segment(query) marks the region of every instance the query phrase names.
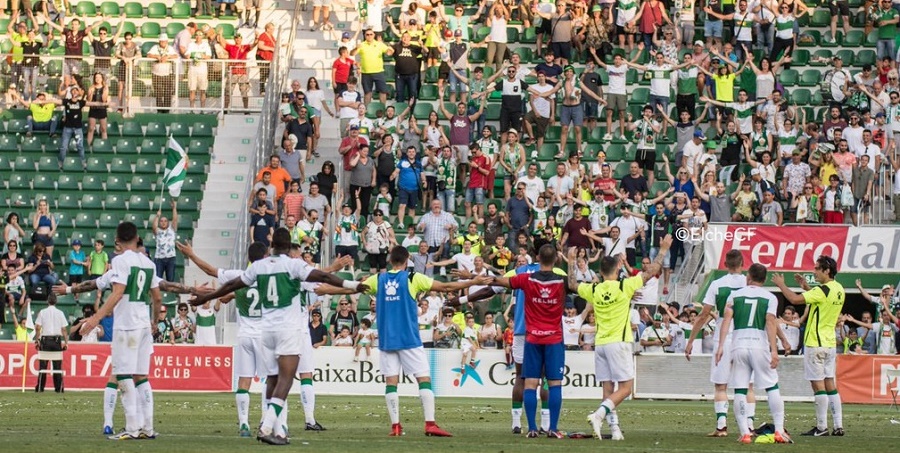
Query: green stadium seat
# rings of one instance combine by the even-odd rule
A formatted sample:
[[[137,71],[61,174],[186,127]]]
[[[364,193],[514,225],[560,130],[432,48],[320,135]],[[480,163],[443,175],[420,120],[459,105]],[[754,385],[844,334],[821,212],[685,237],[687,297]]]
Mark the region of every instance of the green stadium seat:
[[[22,192],[14,192],[9,195],[9,200],[6,205],[11,208],[17,209],[21,209],[25,207],[32,206],[32,201],[29,196]]]
[[[152,191],[152,184],[151,179],[145,176],[141,175],[134,175],[131,180],[131,191]]]
[[[127,209],[127,205],[123,196],[119,194],[107,194],[104,200],[104,210],[119,210],[123,211]],[[115,224],[118,225],[118,222]]]
[[[186,28],[184,24],[179,22],[172,22],[166,25],[166,31],[167,35],[171,37],[175,36],[184,29]],[[189,8],[189,4],[178,3],[173,4],[173,12],[175,11],[175,7],[181,5],[187,6]]]
[[[545,132],[544,141],[545,144],[550,143],[559,143],[561,138],[561,126],[557,125],[552,125],[554,126],[549,126]]]
[[[139,210],[151,210],[148,197],[146,195],[138,194],[132,194],[128,201],[128,208],[130,211]]]
[[[123,22],[120,26],[122,29],[122,34],[129,32],[136,36],[137,36],[138,32],[136,25],[132,22],[125,21],[127,22]]]
[[[624,144],[612,144],[607,146],[605,150],[606,154],[606,162],[614,163],[624,160],[626,152]]]
[[[10,160],[8,155],[0,154],[0,177],[4,178],[13,171]]]
[[[87,171],[94,173],[104,173],[108,172],[107,163],[105,158],[97,156],[92,156],[87,159]],[[68,172],[69,158],[68,156],[64,165],[64,169]],[[78,162],[77,170],[82,170],[81,167],[80,162]],[[70,158],[73,159],[78,159],[76,158]]]
[[[878,39],[878,31],[876,30],[872,30],[866,37],[864,44],[865,47],[870,47],[868,48],[876,47]]]
[[[97,15],[97,5],[93,2],[86,1],[82,1],[77,4],[76,11],[79,16],[86,17],[93,17]]]
[[[507,27],[507,41],[510,43],[514,43],[519,41],[519,36],[518,29],[511,27]]]
[[[799,86],[804,87],[813,87],[818,86],[822,77],[820,71],[813,69],[805,69],[801,75],[799,82]]]
[[[108,139],[99,138],[95,138],[92,143],[91,150],[92,153],[107,154],[111,154],[115,151],[111,141]]]
[[[154,159],[146,157],[139,157],[135,162],[135,173],[156,174],[157,172],[156,164],[158,159]]]
[[[94,241],[98,240],[102,240],[105,244],[109,244],[113,243],[114,239],[114,234],[109,232],[101,231],[96,231],[93,237]]]
[[[137,154],[138,150],[136,142],[134,138],[121,138],[116,140],[116,146],[117,154]]]
[[[192,126],[192,130],[191,137],[213,137],[213,128],[210,124],[202,122],[195,122]]]
[[[98,224],[99,228],[116,228],[119,223],[118,216],[113,214],[109,212],[104,212],[99,215],[99,219]]]
[[[433,105],[429,103],[416,103],[414,108],[413,115],[417,120],[427,120],[429,116],[433,110]]]
[[[78,209],[80,208],[78,200],[72,194],[66,193],[61,193],[56,197],[57,205],[58,209]]]
[[[163,123],[157,122],[148,122],[145,132],[145,137],[164,137],[167,135],[166,131],[166,127]]]
[[[128,120],[124,122],[122,129],[122,136],[129,137],[143,137],[144,135],[143,130],[140,123],[134,120]]]
[[[832,36],[831,30],[824,32],[818,42],[821,47],[840,47],[844,39],[844,35],[842,31],[838,31],[836,36]]]
[[[45,174],[37,174],[32,181],[34,190],[55,190],[55,181],[49,176]]]
[[[27,177],[22,174],[18,173],[18,169],[16,173],[12,174],[7,182],[9,189],[16,190],[27,190],[31,189],[31,180]]]
[[[515,54],[519,55],[521,61],[525,64],[529,64],[534,58],[534,54],[533,50],[529,47],[519,47],[512,51]]]
[[[485,108],[485,119],[488,121],[498,121],[500,117],[501,104],[497,103],[488,103]]]
[[[176,2],[172,4],[171,11],[171,15],[173,19],[187,19],[191,18],[191,10],[189,2]]]
[[[128,191],[126,176],[112,174],[107,177],[105,187],[106,187],[105,192],[118,191]]]
[[[817,47],[822,39],[821,33],[817,30],[806,30],[801,32],[800,39],[798,43],[798,47]],[[811,39],[807,41],[803,38],[807,37]]]
[[[823,66],[830,65],[832,55],[832,51],[825,49],[821,49],[815,51],[812,55],[808,64],[811,66]]]
[[[216,28],[225,39],[233,39],[235,35],[235,29],[234,25],[228,23],[224,23],[220,22]]]
[[[188,125],[183,123],[176,122],[169,125],[169,135],[179,138],[190,137],[190,129]],[[148,140],[152,139],[145,139],[145,143]],[[147,134],[148,137],[151,134]]]
[[[165,19],[167,16],[167,8],[165,4],[160,2],[153,2],[148,5],[147,10],[147,17],[151,19]]]
[[[477,47],[470,50],[468,57],[468,61],[472,63],[479,64],[484,64],[486,57],[486,48]]]
[[[95,229],[97,226],[97,220],[96,216],[93,212],[87,211],[80,211],[76,216],[74,220],[76,228],[80,228]]]
[[[421,100],[430,101],[438,100],[438,91],[437,86],[433,85],[425,85],[420,88],[419,96]]]
[[[795,49],[792,54],[792,65],[799,66],[805,66],[809,64],[810,56],[810,52],[806,49]]]
[[[32,172],[36,171],[35,161],[29,156],[20,155],[15,158],[14,164],[15,172]]]
[[[647,104],[649,100],[649,88],[642,87],[634,88],[634,89],[628,103],[642,106]]]
[[[193,224],[193,216],[186,214],[179,213],[178,220],[177,228],[182,231],[192,231],[194,227]]]
[[[158,38],[161,32],[161,28],[159,24],[154,22],[146,22],[141,25],[140,34],[142,38],[147,39],[154,39]]]
[[[795,104],[799,106],[809,105],[811,100],[811,93],[809,89],[803,88],[799,88],[788,92],[790,93],[790,101]]]
[[[486,37],[490,34],[490,27],[483,26],[478,28],[475,33],[472,39],[474,43],[479,43],[484,41]]]
[[[103,179],[96,175],[92,174],[86,174],[82,179],[82,190],[99,191],[104,190]]]
[[[131,165],[131,160],[126,157],[115,157],[110,160],[110,173],[124,173],[129,174],[133,173]],[[106,182],[109,183],[109,180]]]
[[[101,4],[100,9],[103,16],[117,17],[121,14],[119,4],[118,2],[110,1],[106,1]]]
[[[841,56],[844,66],[845,67],[855,66],[856,51],[848,49],[842,49],[837,52],[837,55]]]
[[[102,202],[99,196],[91,193],[87,193],[82,195],[81,202],[81,208],[85,210],[91,210],[89,209],[97,210],[102,209]]]
[[[536,31],[535,27],[529,27],[524,29],[519,41],[524,44],[532,44],[536,43]]]
[[[861,47],[865,39],[865,35],[863,31],[858,29],[856,30],[850,30],[846,35],[843,40],[842,45],[845,47]]]
[[[45,156],[41,156],[38,162],[38,170],[42,172],[49,172],[58,171],[59,167],[58,166],[59,162],[57,157]]]
[[[24,119],[20,119],[12,118],[7,123],[7,133],[24,134],[27,132],[27,121]]]
[[[18,144],[14,136],[6,135],[0,135],[0,151],[5,152],[18,152]]]
[[[166,139],[159,137],[153,137],[149,138],[145,138],[141,143],[141,154],[146,154],[150,155],[163,153],[166,145]],[[181,131],[187,127],[178,123],[173,123],[172,128],[179,128]]]
[[[816,27],[820,28],[830,26],[831,20],[831,14],[829,10],[820,8],[815,10],[809,20],[809,26]]]
[[[860,67],[868,65],[874,68],[876,61],[876,54],[874,50],[869,49],[865,49],[860,51],[856,54],[855,66]]]
[[[200,179],[194,176],[187,176],[184,181],[182,187],[182,191],[193,191],[198,192],[202,191],[202,183]]]
[[[57,179],[56,186],[58,190],[65,190],[69,191],[72,190],[76,191],[79,190],[79,182],[76,178],[71,175],[65,174],[60,174]]]
[[[123,221],[131,222],[138,226],[139,229],[144,227],[146,220],[143,214],[130,212],[121,217]]]
[[[780,82],[786,87],[793,87],[799,83],[800,76],[799,72],[795,69],[784,69],[779,78]]]

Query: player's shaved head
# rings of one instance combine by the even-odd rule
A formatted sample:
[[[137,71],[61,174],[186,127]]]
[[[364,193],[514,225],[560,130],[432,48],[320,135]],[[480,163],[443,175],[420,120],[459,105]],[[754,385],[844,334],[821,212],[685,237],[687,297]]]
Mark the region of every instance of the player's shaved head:
[[[544,244],[539,250],[538,256],[540,264],[543,266],[551,266],[555,264],[557,256],[557,249],[553,245],[549,244]]]
[[[251,244],[248,248],[248,258],[251,262],[255,262],[264,258],[268,250],[267,246],[263,243],[258,241]]]
[[[617,257],[606,256],[601,259],[600,264],[600,270],[602,275],[606,278],[611,276],[613,277],[616,275],[620,261]]]
[[[765,266],[758,263],[754,263],[749,267],[748,272],[748,280],[749,280],[755,283],[763,284],[765,282],[767,275],[767,270]]]
[[[725,263],[726,267],[730,270],[734,270],[738,271],[742,268],[743,264],[743,257],[740,251],[736,250],[731,250],[726,253],[725,259]]]
[[[409,258],[409,254],[408,250],[404,247],[398,245],[392,248],[389,255],[389,260],[390,264],[394,267],[401,267],[405,268],[407,264]]]
[[[116,232],[116,237],[119,242],[124,243],[131,243],[137,241],[137,228],[135,224],[131,222],[123,222],[118,225]]]

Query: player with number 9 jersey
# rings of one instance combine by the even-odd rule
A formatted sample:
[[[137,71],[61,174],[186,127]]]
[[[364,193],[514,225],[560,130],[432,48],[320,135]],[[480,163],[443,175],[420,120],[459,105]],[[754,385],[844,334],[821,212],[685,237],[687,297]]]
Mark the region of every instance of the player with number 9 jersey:
[[[109,279],[109,286],[120,284],[125,286],[124,293],[113,309],[114,321],[111,355],[113,372],[116,376],[127,375],[149,375],[150,359],[153,351],[150,310],[149,306],[152,301],[152,290],[158,290],[160,280],[155,274],[155,266],[147,256],[131,250],[126,250],[112,261],[112,273]]]

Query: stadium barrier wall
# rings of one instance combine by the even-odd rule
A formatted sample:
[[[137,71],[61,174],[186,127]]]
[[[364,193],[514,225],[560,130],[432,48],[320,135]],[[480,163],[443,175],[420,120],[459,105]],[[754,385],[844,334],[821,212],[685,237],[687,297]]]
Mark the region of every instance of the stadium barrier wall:
[[[705,269],[724,269],[725,252],[734,249],[742,252],[745,263],[759,263],[767,266],[769,271],[788,272],[811,272],[816,258],[823,254],[833,256],[838,264],[838,272],[900,272],[900,230],[892,226],[882,227],[858,227],[833,225],[821,226],[787,225],[783,226],[752,224],[710,224],[707,230],[702,233],[702,237],[692,239],[706,241]]]
[[[151,360],[151,376],[155,389],[165,391],[228,392],[234,389],[232,346],[154,345],[155,352]],[[426,353],[430,364],[433,389],[436,395],[442,397],[507,397],[514,382],[514,369],[507,370],[503,352],[499,350],[480,350],[474,367],[461,367],[459,350],[427,349]],[[689,363],[681,354],[642,354],[635,357],[635,399],[712,399],[712,387],[708,380],[711,355],[695,354]],[[900,388],[900,356],[858,355],[839,355],[837,362],[837,381],[843,400],[848,403],[891,404]],[[350,348],[323,347],[314,350],[316,369],[313,375],[317,394],[348,395],[381,395],[384,390],[384,382],[379,369],[378,351],[374,351],[372,361],[353,362],[354,350]],[[65,384],[67,390],[99,390],[105,387],[111,368],[109,344],[89,344],[71,343],[64,356]],[[21,389],[23,366],[27,363],[26,389],[34,388],[38,366],[33,343],[26,345],[20,342],[0,341],[0,389]],[[564,375],[564,394],[567,399],[599,399],[603,390],[594,380],[594,356],[592,352],[567,351]],[[793,356],[779,360],[779,386],[786,401],[812,401],[809,383],[803,378],[803,357]],[[412,379],[405,376],[398,390],[403,396],[418,396],[418,390]],[[255,379],[250,391],[260,392],[265,379]],[[293,386],[292,393],[299,393],[299,386]]]
[[[232,346],[204,346],[155,344],[151,359],[150,376],[154,389],[165,391],[191,391],[226,392],[232,390],[233,350]],[[65,372],[64,383],[66,390],[100,390],[104,388],[111,372],[110,343],[85,344],[72,342],[64,353],[63,368]],[[35,344],[5,341],[0,343],[0,389],[22,389],[23,367],[27,365],[25,387],[30,390],[36,386],[38,365]]]

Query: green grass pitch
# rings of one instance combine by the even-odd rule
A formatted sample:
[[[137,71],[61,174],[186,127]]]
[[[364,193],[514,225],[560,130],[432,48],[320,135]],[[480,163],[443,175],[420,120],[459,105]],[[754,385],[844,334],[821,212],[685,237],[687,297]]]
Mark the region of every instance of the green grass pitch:
[[[881,452],[900,451],[900,425],[891,423],[891,418],[900,419],[900,412],[885,406],[844,405],[845,437],[806,438],[798,435],[813,425],[814,409],[812,404],[786,403],[786,427],[794,435],[795,445],[739,445],[735,436],[717,439],[704,438],[712,424],[711,403],[676,401],[626,401],[619,413],[625,438],[622,442],[591,439],[528,439],[510,433],[509,399],[437,399],[437,422],[453,434],[454,438],[428,438],[424,436],[420,405],[415,398],[401,398],[402,421],[406,434],[403,438],[388,438],[389,424],[382,397],[321,396],[317,398],[316,417],[329,431],[317,433],[303,431],[303,415],[298,396],[292,396],[290,421],[292,444],[281,449],[317,452],[499,452],[564,451],[693,452],[715,452],[776,450],[800,452]],[[101,393],[71,392],[63,394],[5,391],[0,394],[0,452],[102,452],[125,451],[156,452],[224,452],[274,448],[237,435],[235,404],[233,394],[187,394],[159,393],[155,395],[155,426],[161,437],[155,440],[129,441],[108,441],[100,434],[102,421]],[[599,401],[565,401],[560,424],[562,431],[591,433],[584,416],[598,406]],[[253,395],[250,420],[256,422],[259,417],[259,395]],[[761,422],[769,419],[766,403],[759,402],[756,419]],[[120,405],[116,414],[116,430],[124,423]],[[733,415],[729,413],[729,424],[734,429]]]

